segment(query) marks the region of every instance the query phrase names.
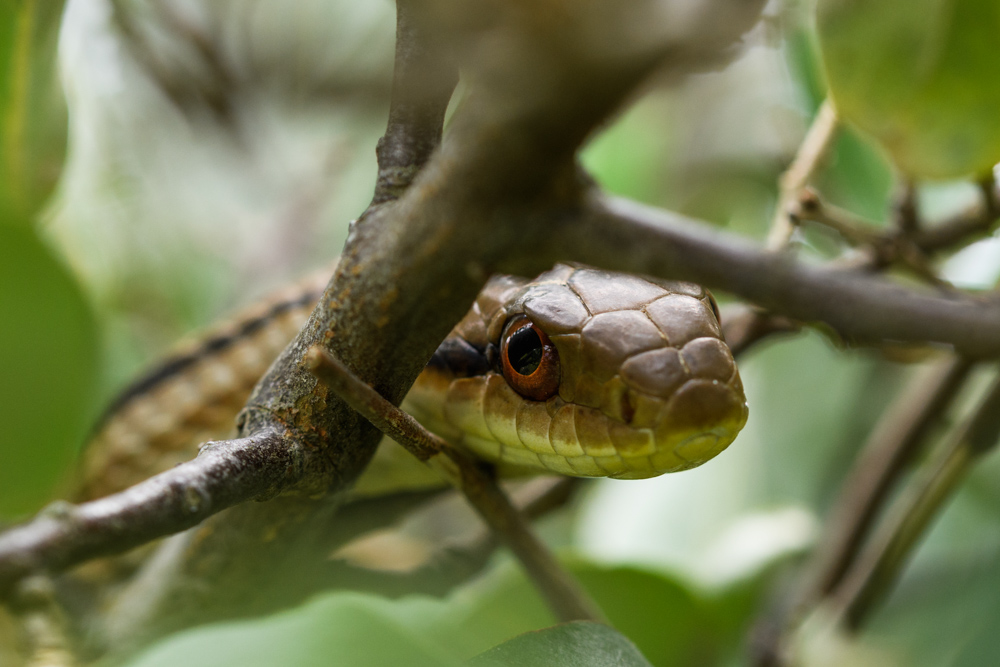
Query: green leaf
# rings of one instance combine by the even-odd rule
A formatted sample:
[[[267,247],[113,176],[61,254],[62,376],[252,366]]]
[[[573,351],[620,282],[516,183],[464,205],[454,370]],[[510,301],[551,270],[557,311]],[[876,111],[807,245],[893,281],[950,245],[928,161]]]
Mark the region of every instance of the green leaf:
[[[37,509],[39,505],[49,499],[58,480],[67,472],[84,434],[97,373],[97,340],[92,316],[75,282],[24,221],[6,224],[10,218],[0,218],[0,517],[10,517]]]
[[[297,609],[260,620],[211,626],[181,633],[158,644],[129,664],[129,667],[217,667],[231,665],[243,667],[325,667],[336,665],[355,667],[382,667],[388,665],[404,667],[446,667],[459,665],[447,653],[398,621],[392,612],[393,603],[370,596],[340,593],[324,597]]]
[[[609,192],[653,204],[663,204],[666,186],[669,182],[669,157],[673,152],[671,144],[673,137],[663,129],[669,127],[672,113],[664,100],[650,97],[633,106],[619,119],[590,142],[582,152],[581,161],[591,175]]]
[[[899,168],[913,178],[949,178],[983,174],[1000,161],[1000,76],[1000,52],[995,39],[1000,30],[1000,4],[993,0],[820,0],[817,9],[817,26],[830,92],[840,115],[875,137],[893,158]]]
[[[588,622],[574,622],[520,635],[472,659],[469,664],[475,667],[652,667],[632,642],[615,630],[603,624]]]
[[[128,667],[244,665],[398,665],[455,665],[487,651],[479,660],[485,660],[492,650],[513,637],[549,627],[556,621],[516,564],[509,562],[443,600],[414,595],[393,601],[369,594],[330,592],[298,608],[265,619],[228,623],[186,631],[163,641],[129,663]],[[705,599],[671,576],[627,567],[606,567],[579,562],[570,567],[597,600],[618,632],[628,638],[630,649],[622,655],[640,654],[644,662],[620,664],[685,665],[713,665],[740,653],[750,618],[756,613],[763,579],[745,582]],[[589,641],[606,647],[622,643],[620,636],[602,638],[588,623],[582,631]],[[562,629],[561,651],[571,652],[575,640]],[[534,639],[522,638],[513,645],[520,651],[533,650]],[[533,664],[523,660],[511,664]]]
[[[48,197],[58,180],[65,153],[66,129],[66,108],[56,68],[56,49],[63,2],[50,0],[8,0],[0,5],[0,203],[24,216],[37,211]]]
[[[570,563],[569,568],[593,596],[613,626],[629,638],[653,665],[712,664],[713,659],[729,651],[736,635],[731,629],[734,624],[743,624],[732,616],[728,598],[722,606],[702,598],[682,581],[666,575],[632,567],[608,567],[582,562]],[[519,634],[550,626],[556,621],[537,592],[512,562],[460,592],[438,616],[425,613],[413,620],[440,643],[447,643],[457,656],[468,657]]]

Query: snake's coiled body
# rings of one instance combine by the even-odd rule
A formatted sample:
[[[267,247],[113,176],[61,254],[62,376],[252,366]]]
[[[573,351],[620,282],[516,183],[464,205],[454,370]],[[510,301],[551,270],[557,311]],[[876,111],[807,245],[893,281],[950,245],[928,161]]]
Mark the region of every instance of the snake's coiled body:
[[[433,431],[482,458],[512,470],[547,471],[566,475],[641,478],[694,467],[712,458],[730,444],[746,421],[747,410],[742,385],[731,353],[723,341],[712,297],[700,286],[561,265],[531,281],[504,276],[491,279],[468,314],[439,349],[408,395],[403,406]],[[79,499],[89,499],[115,492],[192,457],[199,442],[228,436],[235,416],[258,379],[306,319],[326,280],[319,276],[238,316],[231,325],[211,332],[201,343],[183,348],[121,395],[85,452]],[[413,463],[384,444],[372,465],[359,487],[371,491],[403,485]],[[527,353],[523,376],[508,362],[522,339],[532,341],[538,349]]]

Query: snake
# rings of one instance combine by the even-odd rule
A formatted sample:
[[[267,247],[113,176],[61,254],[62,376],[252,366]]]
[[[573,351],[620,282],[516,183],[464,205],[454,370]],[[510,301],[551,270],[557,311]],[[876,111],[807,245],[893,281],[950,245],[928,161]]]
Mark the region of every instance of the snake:
[[[710,292],[697,284],[612,272],[580,265],[561,264],[532,279],[503,275],[491,277],[466,315],[439,346],[401,404],[403,408],[439,437],[510,474],[546,473],[581,477],[646,478],[699,466],[729,447],[747,421],[748,407],[738,368],[722,334],[718,307]],[[178,347],[125,388],[112,402],[84,450],[75,499],[88,500],[115,493],[197,455],[198,444],[233,435],[235,418],[259,379],[296,334],[322,294],[330,273],[329,269],[283,289]],[[361,494],[432,483],[438,476],[386,438],[355,488]]]

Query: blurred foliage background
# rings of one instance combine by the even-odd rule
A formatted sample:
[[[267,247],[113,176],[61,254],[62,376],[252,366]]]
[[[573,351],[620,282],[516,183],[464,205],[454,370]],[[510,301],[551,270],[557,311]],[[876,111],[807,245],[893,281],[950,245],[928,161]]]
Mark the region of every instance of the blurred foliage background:
[[[376,174],[374,146],[384,128],[393,55],[394,8],[390,0],[216,0],[70,0],[65,4],[16,0],[0,8],[3,123],[0,265],[0,522],[22,519],[59,495],[92,422],[113,393],[173,342],[336,256],[350,222],[369,202]],[[697,470],[646,481],[596,481],[570,510],[543,521],[541,530],[560,547],[619,629],[656,665],[743,665],[749,627],[815,539],[830,498],[878,415],[913,369],[870,351],[834,348],[821,334],[808,332],[754,349],[740,364],[752,413],[747,427],[728,452]],[[737,61],[670,87],[656,85],[590,142],[582,162],[608,190],[696,217],[762,241],[774,214],[777,178],[790,161],[826,92],[810,1],[773,2]],[[551,625],[552,619],[515,566],[501,555],[486,574],[441,600],[417,596],[391,600],[365,593],[323,593],[304,606],[270,618],[197,629],[166,640],[136,659],[132,665],[445,665],[467,658],[521,632]],[[1000,647],[1000,462],[995,455],[979,467],[934,526],[895,592],[858,641],[818,645],[808,651],[818,665],[986,665]],[[885,221],[896,177],[886,155],[861,131],[846,129],[816,185],[829,200],[872,221]],[[988,238],[948,260],[943,274],[964,287],[992,286],[1000,265],[1000,243]],[[920,186],[920,204],[930,214],[952,211],[975,198],[974,186],[962,180]],[[817,258],[837,254],[837,240],[815,229],[798,239]]]

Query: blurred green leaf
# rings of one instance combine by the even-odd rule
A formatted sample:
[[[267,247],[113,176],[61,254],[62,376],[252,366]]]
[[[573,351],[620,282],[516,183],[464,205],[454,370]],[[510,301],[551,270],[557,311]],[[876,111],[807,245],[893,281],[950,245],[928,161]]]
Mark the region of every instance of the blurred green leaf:
[[[673,137],[666,130],[673,120],[669,106],[654,98],[645,100],[631,108],[619,119],[594,138],[581,154],[581,160],[588,171],[609,192],[652,204],[663,204],[669,180],[668,161],[672,148],[671,144]]]
[[[202,628],[177,635],[157,645],[129,664],[133,667],[220,667],[230,665],[244,667],[327,667],[333,665],[356,667],[383,667],[388,665],[404,667],[446,667],[459,664],[449,658],[447,652],[435,646],[399,621],[391,612],[392,603],[370,596],[340,593],[324,597],[297,609],[260,620]]]
[[[367,594],[332,592],[293,610],[264,619],[230,623],[191,630],[166,639],[130,663],[128,667],[255,665],[309,666],[314,665],[452,665],[490,650],[514,637],[552,626],[556,621],[516,564],[508,562],[444,600],[412,596],[393,601]],[[571,568],[597,600],[615,628],[615,638],[589,635],[589,639],[606,647],[621,642],[620,632],[649,663],[660,666],[717,664],[738,653],[761,588],[759,580],[743,583],[709,598],[701,596],[670,576],[626,567],[611,568],[578,562]],[[562,631],[545,636],[569,643],[574,639]],[[523,638],[517,650],[534,650],[533,640]],[[559,651],[572,651],[572,646],[563,646]],[[509,664],[534,664],[526,660]]]
[[[0,517],[9,517],[33,510],[50,498],[55,485],[72,461],[82,436],[97,371],[97,340],[91,314],[76,283],[25,222],[5,224],[10,218],[0,218],[0,389]]]
[[[873,221],[881,221],[885,219],[893,182],[892,169],[884,154],[872,140],[859,135],[850,125],[839,128],[832,149],[823,169],[817,175],[816,186],[828,199]],[[828,93],[815,33],[801,25],[786,36],[784,52],[789,69],[810,116],[814,117]]]
[[[839,128],[827,166],[817,180],[818,189],[827,197],[838,205],[849,209],[863,217],[876,222],[885,222],[888,210],[894,181],[891,167],[885,156],[870,139],[862,136],[849,126]]]
[[[471,659],[469,664],[474,667],[641,667],[652,666],[626,637],[606,625],[588,622],[574,622],[521,635]]]
[[[802,23],[797,22],[786,32],[783,47],[790,74],[797,86],[809,115],[814,115],[826,97],[826,86],[815,32],[807,27],[804,20]]]
[[[65,153],[66,129],[66,109],[56,69],[56,47],[63,2],[46,0],[8,0],[0,5],[0,204],[23,215],[37,211],[49,196],[59,177]]]
[[[681,581],[669,576],[632,567],[607,567],[578,561],[569,567],[596,600],[614,627],[631,640],[653,665],[676,665],[708,664],[731,651],[740,641],[750,607],[744,604],[742,593],[733,598],[723,593],[717,598],[704,598]],[[552,625],[555,620],[533,587],[512,563],[455,595],[439,618],[422,617],[415,619],[427,633],[448,644],[461,657],[472,656],[511,637]]]
[[[817,9],[817,28],[830,90],[840,115],[876,137],[903,171],[916,178],[946,178],[985,173],[1000,160],[1000,124],[996,120],[1000,102],[1000,52],[995,39],[1000,30],[1000,4],[993,0],[820,0]]]

